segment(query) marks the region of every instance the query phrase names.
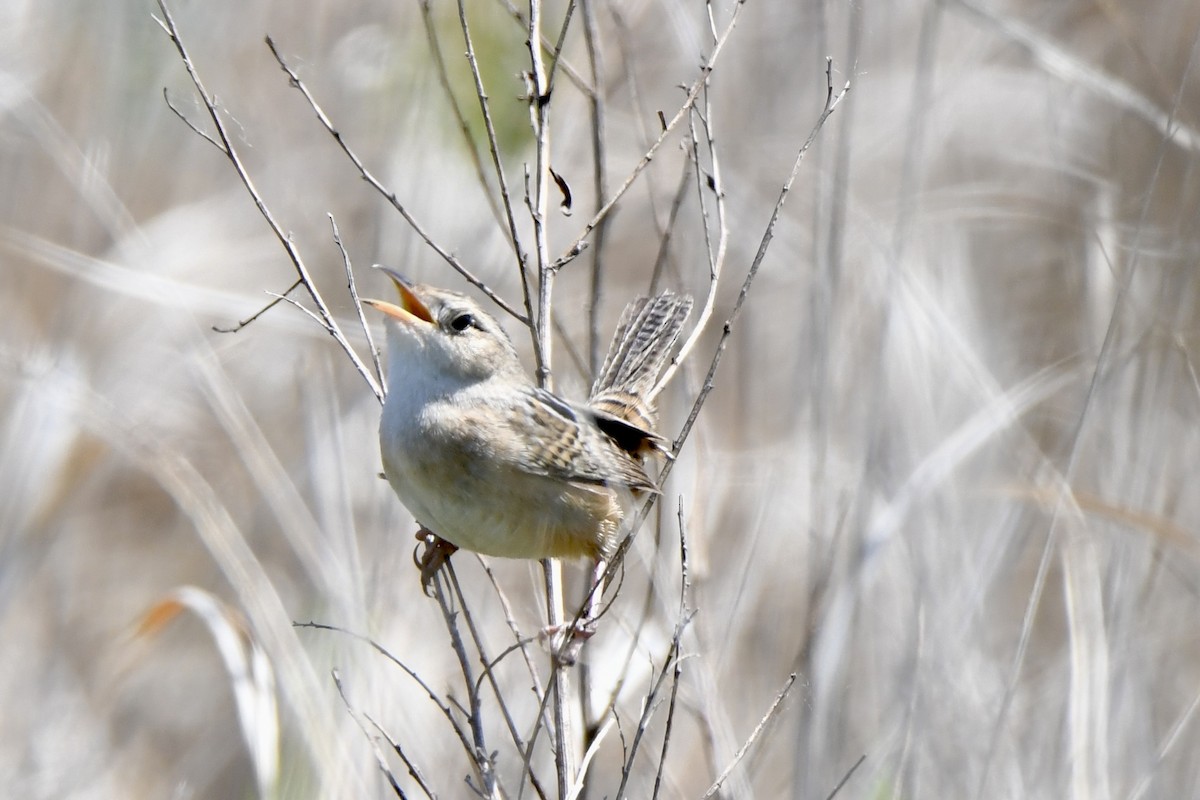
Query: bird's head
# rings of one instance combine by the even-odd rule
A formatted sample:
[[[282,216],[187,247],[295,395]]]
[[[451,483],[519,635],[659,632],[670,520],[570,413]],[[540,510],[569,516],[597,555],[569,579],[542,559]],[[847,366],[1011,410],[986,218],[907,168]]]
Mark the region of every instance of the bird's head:
[[[455,387],[510,373],[524,375],[518,356],[510,340],[497,321],[470,298],[453,291],[412,283],[393,269],[380,266],[396,286],[399,296],[397,303],[366,298],[363,302],[384,314],[388,346],[389,384],[402,372],[404,381],[416,380],[419,374],[433,386]]]

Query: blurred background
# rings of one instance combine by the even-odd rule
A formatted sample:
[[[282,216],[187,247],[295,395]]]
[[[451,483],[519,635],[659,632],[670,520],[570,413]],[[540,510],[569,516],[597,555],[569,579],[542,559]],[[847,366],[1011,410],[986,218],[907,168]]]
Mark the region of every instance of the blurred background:
[[[1200,94],[1195,65],[1200,6],[1191,2],[908,0],[901,2],[746,3],[714,69],[707,110],[717,162],[700,146],[702,172],[719,178],[729,239],[712,325],[663,399],[663,429],[673,437],[683,423],[795,157],[825,103],[827,55],[835,87],[854,85],[808,152],[702,411],[662,496],[660,520],[639,535],[614,605],[586,650],[589,719],[615,694],[620,727],[598,749],[587,797],[614,796],[629,739],[680,615],[679,509],[687,529],[691,609],[669,752],[660,759],[666,707],[659,708],[631,775],[629,795],[648,797],[661,759],[665,797],[699,797],[731,761],[793,672],[797,682],[726,784],[724,797],[825,798],[863,755],[838,797],[1175,798],[1200,795],[1200,627],[1198,306]],[[274,753],[269,724],[240,719],[235,688],[210,631],[196,614],[160,622],[180,586],[203,588],[270,658],[279,710],[278,797],[391,796],[329,673],[336,666],[351,704],[387,729],[442,797],[469,796],[470,763],[438,708],[398,667],[352,636],[291,626],[312,619],[374,638],[446,698],[466,696],[439,610],[421,591],[410,560],[415,523],[378,475],[378,401],[329,336],[295,308],[281,304],[238,333],[224,333],[292,284],[296,273],[222,154],[170,111],[162,94],[202,130],[212,127],[149,1],[0,4],[0,708],[0,785],[10,797],[254,797],[265,767],[244,740],[254,730]],[[248,171],[361,355],[368,357],[327,215],[335,217],[364,296],[386,291],[375,261],[448,288],[469,289],[352,167],[263,44],[269,33],[355,151],[440,242],[512,303],[520,300],[515,261],[468,153],[484,141],[457,14],[451,3],[297,2],[177,2],[172,9],[201,76],[218,101]],[[559,275],[556,381],[567,396],[584,395],[591,310],[602,344],[626,300],[646,291],[662,251],[660,283],[704,297],[710,281],[704,226],[717,230],[715,197],[674,135],[621,203],[603,237]],[[565,63],[603,98],[607,191],[617,187],[678,107],[713,45],[705,7],[671,0],[625,0],[589,8],[597,46],[589,58],[581,4],[565,42]],[[501,2],[467,3],[513,200],[527,236],[522,169],[533,158],[524,93],[525,31]],[[560,75],[552,103],[552,164],[574,189],[575,214],[550,220],[552,254],[572,243],[595,208],[590,106],[578,83]],[[454,561],[493,657],[514,640],[480,560],[462,552]],[[489,561],[521,632],[535,634],[543,618],[537,565]],[[528,671],[515,655],[495,670],[525,736],[538,713]],[[516,797],[523,765],[489,699],[499,775]],[[431,41],[439,42],[450,90],[469,118],[464,138],[443,89]],[[550,796],[555,782],[543,734],[532,762]],[[547,5],[548,35],[556,36],[564,4]],[[407,793],[421,795],[403,765],[388,756]],[[711,12],[722,31],[736,7],[719,1]],[[528,333],[504,320],[526,357]]]

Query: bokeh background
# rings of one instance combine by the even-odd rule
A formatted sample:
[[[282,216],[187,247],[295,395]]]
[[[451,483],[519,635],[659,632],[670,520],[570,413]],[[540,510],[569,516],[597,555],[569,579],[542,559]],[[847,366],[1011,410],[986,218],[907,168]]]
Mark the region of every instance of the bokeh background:
[[[678,508],[687,523],[692,609],[662,796],[699,797],[730,761],[792,672],[798,681],[726,786],[727,796],[825,798],[863,754],[839,797],[1174,798],[1200,796],[1200,627],[1198,308],[1200,89],[1195,71],[1200,6],[1189,1],[747,2],[714,72],[709,100],[730,240],[713,327],[664,398],[664,429],[673,436],[684,418],[795,156],[823,107],[827,55],[836,87],[854,85],[807,155],[706,404],[663,495],[661,524],[642,531],[614,606],[587,648],[593,709],[617,689],[622,736],[629,738],[679,615]],[[410,560],[414,522],[378,477],[377,401],[328,336],[296,309],[281,305],[238,333],[219,333],[292,284],[294,271],[221,154],[169,111],[162,93],[202,128],[205,114],[148,1],[0,3],[0,786],[7,797],[247,797],[257,790],[230,679],[206,626],[189,614],[140,633],[138,623],[178,586],[199,586],[237,612],[275,665],[281,731],[279,797],[388,797],[369,748],[328,674],[337,666],[352,704],[389,730],[444,797],[468,796],[469,764],[437,709],[396,666],[351,637],[290,626],[310,618],[371,636],[447,696],[464,697],[439,610],[420,590]],[[357,175],[263,45],[270,33],[357,152],[444,245],[511,301],[519,297],[515,266],[445,98],[418,2],[186,2],[172,6],[200,73],[224,110],[251,175],[364,356],[327,214],[335,216],[364,294],[384,292],[374,261],[458,290],[466,286]],[[610,187],[618,185],[679,102],[712,45],[704,6],[670,0],[594,4]],[[646,289],[688,157],[676,136],[620,205],[603,243],[564,269],[558,283],[560,388],[578,398],[588,382],[566,356],[567,341],[587,358],[589,309],[608,332],[625,300]],[[523,94],[524,32],[500,2],[467,3],[519,213],[530,138]],[[553,163],[576,192],[576,214],[551,220],[552,252],[572,241],[594,208],[588,103],[565,79],[553,99]],[[667,250],[663,281],[703,297],[709,283],[699,195],[714,225],[713,195],[690,177]],[[454,5],[434,1],[429,12],[454,91],[480,133]],[[513,641],[480,562],[463,553],[455,561],[494,654]],[[524,633],[540,625],[539,572],[533,564],[491,563]],[[513,656],[497,671],[527,733],[537,712],[525,667]],[[614,795],[623,740],[612,732],[595,760],[589,797]],[[651,796],[665,705],[635,766],[629,796]],[[516,788],[522,764],[495,722],[500,777]],[[590,76],[580,14],[566,42],[566,60]],[[544,736],[534,764],[552,789]],[[720,1],[712,12],[722,28],[733,7]],[[528,354],[528,337],[509,319],[509,331]]]

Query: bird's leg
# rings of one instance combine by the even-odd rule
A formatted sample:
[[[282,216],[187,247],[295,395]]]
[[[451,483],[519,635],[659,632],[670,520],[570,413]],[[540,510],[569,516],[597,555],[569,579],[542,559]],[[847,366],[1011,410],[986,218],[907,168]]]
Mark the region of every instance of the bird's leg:
[[[425,545],[424,550],[419,553],[414,552],[414,562],[419,569],[422,589],[427,596],[431,596],[432,582],[437,572],[459,548],[455,545],[439,537],[422,524],[414,537],[421,543]]]

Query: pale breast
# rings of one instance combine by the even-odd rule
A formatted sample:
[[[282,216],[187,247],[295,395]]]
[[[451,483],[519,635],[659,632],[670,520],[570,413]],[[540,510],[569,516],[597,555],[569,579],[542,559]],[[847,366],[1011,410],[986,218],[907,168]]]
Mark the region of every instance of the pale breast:
[[[496,416],[486,405],[475,406],[459,398],[453,406],[431,403],[410,418],[405,426],[390,426],[391,438],[381,438],[385,470],[393,489],[421,524],[459,547],[489,555],[518,558],[599,556],[612,553],[632,499],[629,492],[600,485],[575,483],[528,472],[520,467],[521,459],[513,457],[511,431],[494,423]]]

